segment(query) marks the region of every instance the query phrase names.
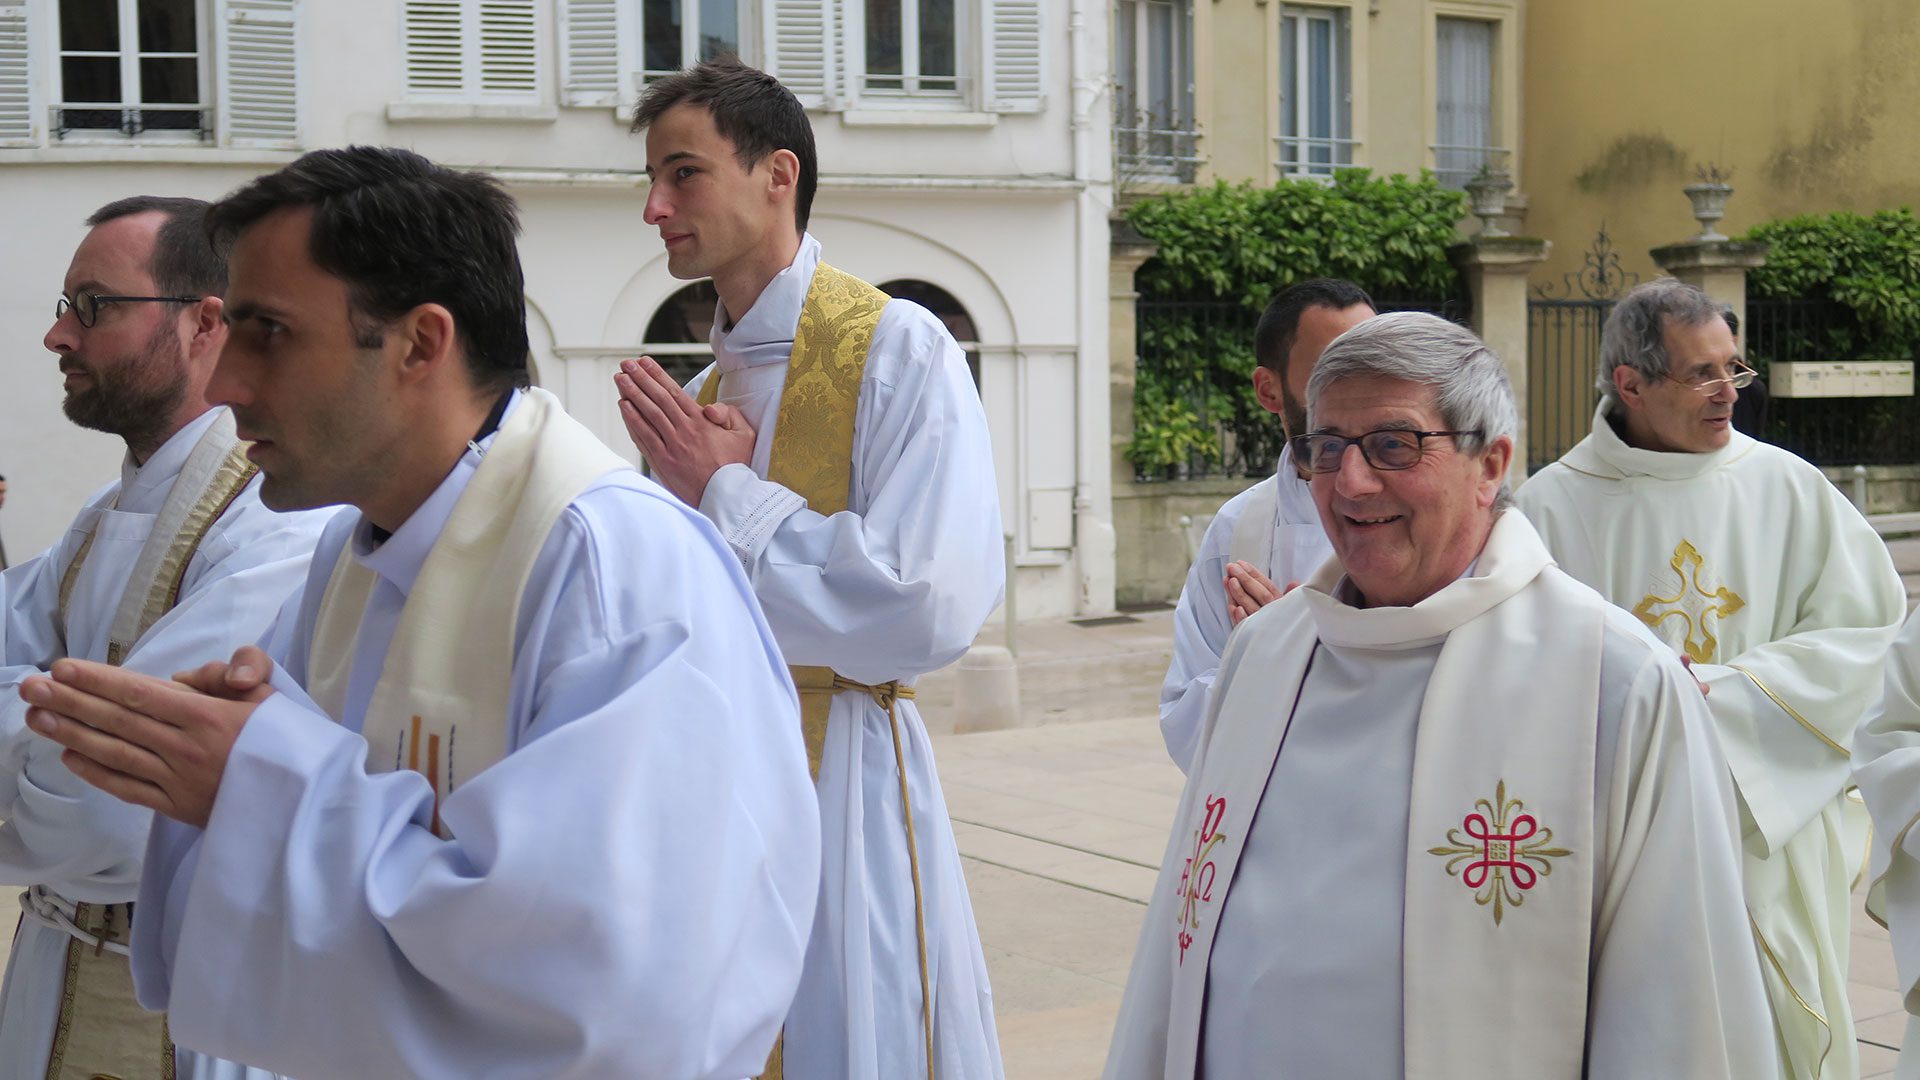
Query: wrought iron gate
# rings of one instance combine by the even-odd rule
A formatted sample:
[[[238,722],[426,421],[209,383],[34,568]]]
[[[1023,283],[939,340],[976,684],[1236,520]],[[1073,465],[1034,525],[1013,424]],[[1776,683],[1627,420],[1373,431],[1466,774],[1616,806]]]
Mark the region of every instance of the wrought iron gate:
[[[1527,460],[1530,473],[1555,461],[1589,432],[1598,397],[1597,380],[1602,326],[1617,299],[1639,281],[1638,275],[1624,271],[1603,223],[1579,269],[1565,274],[1561,285],[1545,284],[1537,287],[1529,305],[1527,417]]]

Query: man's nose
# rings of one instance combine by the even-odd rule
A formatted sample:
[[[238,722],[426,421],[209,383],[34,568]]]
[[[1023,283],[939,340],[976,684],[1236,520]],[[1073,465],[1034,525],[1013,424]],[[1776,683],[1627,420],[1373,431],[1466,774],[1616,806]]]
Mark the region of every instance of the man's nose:
[[[1381,486],[1377,472],[1365,458],[1357,441],[1344,448],[1336,475],[1336,490],[1343,495],[1352,496],[1368,494],[1378,491]]]
[[[643,220],[649,225],[658,226],[670,215],[670,207],[661,187],[651,185],[644,205]]]
[[[56,317],[43,339],[44,346],[50,351],[62,355],[77,350],[82,330],[74,310],[69,308]]]

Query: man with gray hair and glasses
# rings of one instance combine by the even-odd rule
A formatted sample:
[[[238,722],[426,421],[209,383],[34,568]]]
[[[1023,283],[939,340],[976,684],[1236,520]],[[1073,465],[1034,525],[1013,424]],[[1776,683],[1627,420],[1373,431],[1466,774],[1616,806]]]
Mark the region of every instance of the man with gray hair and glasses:
[[[1246,619],[1228,644],[1135,960],[1107,1068],[1108,1080],[1302,1076],[1605,1078],[1676,1077],[1750,1080],[1777,1071],[1757,961],[1742,917],[1732,791],[1704,703],[1677,659],[1635,620],[1559,570],[1524,517],[1504,507],[1517,415],[1501,361],[1469,331],[1424,313],[1380,315],[1340,335],[1323,354],[1308,384],[1308,431],[1292,440],[1336,556],[1305,583]]]
[[[1709,707],[1739,798],[1743,873],[1750,928],[1771,1004],[1784,1073],[1795,1078],[1854,1077],[1859,1067],[1847,988],[1851,887],[1861,870],[1867,829],[1861,804],[1848,798],[1852,733],[1878,692],[1884,656],[1904,613],[1904,592],[1886,549],[1868,523],[1810,463],[1732,428],[1736,391],[1752,382],[1719,307],[1697,288],[1664,278],[1633,289],[1616,304],[1603,329],[1599,385],[1602,395],[1590,435],[1520,488],[1517,500],[1562,569],[1630,612],[1689,664]]]

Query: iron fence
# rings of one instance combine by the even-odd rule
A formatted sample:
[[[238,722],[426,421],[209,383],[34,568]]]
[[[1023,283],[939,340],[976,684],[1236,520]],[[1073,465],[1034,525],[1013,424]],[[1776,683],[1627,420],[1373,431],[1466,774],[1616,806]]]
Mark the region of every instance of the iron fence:
[[[1266,476],[1273,470],[1286,438],[1279,419],[1260,407],[1252,395],[1253,341],[1259,313],[1235,301],[1140,301],[1136,303],[1136,364],[1140,377],[1173,386],[1215,441],[1217,459],[1196,451],[1185,462],[1165,469],[1136,471],[1136,479],[1144,481]],[[1462,325],[1470,324],[1471,306],[1463,297],[1375,300],[1379,312],[1422,310]]]
[[[1763,437],[1820,466],[1920,463],[1920,397],[1798,398],[1769,395]],[[1851,309],[1827,299],[1753,298],[1748,301],[1744,341],[1747,360],[1766,379],[1774,362],[1840,361],[1872,359],[1915,359],[1912,349],[1878,339],[1862,327]]]
[[[1602,326],[1614,303],[1612,299],[1586,298],[1578,299],[1534,299],[1529,301],[1528,380],[1525,408],[1528,471],[1537,471],[1557,459],[1589,433],[1599,394],[1596,382]]]

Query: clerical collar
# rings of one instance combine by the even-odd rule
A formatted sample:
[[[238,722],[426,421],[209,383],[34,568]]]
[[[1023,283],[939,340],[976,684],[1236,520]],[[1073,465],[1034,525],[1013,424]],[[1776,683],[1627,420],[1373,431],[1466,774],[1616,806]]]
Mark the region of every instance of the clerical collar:
[[[517,388],[510,388],[499,396],[476,433],[468,442],[469,448],[477,454],[484,455],[483,442],[497,431]],[[375,547],[385,544],[394,534],[368,521],[370,542]]]
[[[798,326],[799,318],[815,271],[821,260],[821,244],[810,234],[803,234],[796,255],[790,264],[773,277],[747,312],[738,315],[729,326],[724,302],[717,300],[710,340],[718,371],[729,372],[770,363],[787,363]]]
[[[1596,411],[1591,434],[1562,459],[1570,467],[1587,474],[1620,479],[1643,477],[1665,480],[1687,480],[1737,461],[1753,451],[1760,444],[1737,430],[1731,431],[1727,444],[1718,450],[1702,453],[1652,451],[1634,447],[1627,443],[1618,426],[1621,422],[1609,401],[1603,400]]]

